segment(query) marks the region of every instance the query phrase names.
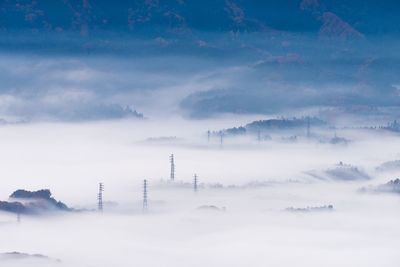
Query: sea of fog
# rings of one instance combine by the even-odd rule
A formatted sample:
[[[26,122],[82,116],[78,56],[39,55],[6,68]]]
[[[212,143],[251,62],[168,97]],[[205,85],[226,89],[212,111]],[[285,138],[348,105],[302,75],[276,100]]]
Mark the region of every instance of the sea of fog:
[[[20,224],[14,214],[0,213],[0,253],[15,252],[46,255],[51,259],[33,258],[0,261],[0,266],[65,266],[70,267],[147,266],[343,266],[399,266],[398,251],[400,247],[400,196],[393,194],[371,194],[358,192],[361,187],[381,184],[400,176],[400,172],[377,172],[375,168],[384,162],[399,159],[400,137],[388,133],[359,130],[337,130],[337,134],[353,141],[346,146],[328,144],[300,138],[297,142],[284,142],[277,137],[261,143],[251,136],[239,138],[225,138],[222,146],[217,136],[207,141],[207,130],[217,130],[242,124],[258,118],[254,117],[231,117],[209,120],[187,120],[179,118],[156,120],[130,120],[84,123],[48,123],[5,125],[0,128],[0,200],[7,200],[9,195],[17,189],[36,190],[46,188],[51,190],[55,198],[74,208],[96,209],[98,182],[104,183],[104,212],[87,212],[56,214],[36,217],[22,216]],[[321,181],[306,174],[311,170],[323,170],[331,167],[341,161],[356,166],[370,175],[372,179],[365,181]],[[333,205],[334,211],[316,212],[287,212],[288,207],[300,208]],[[149,207],[147,213],[142,213],[142,185],[144,178],[148,180]],[[175,155],[176,173],[175,183],[168,182],[170,169],[169,162],[170,153]],[[199,180],[199,189],[195,193],[191,185],[195,172]],[[197,209],[202,206],[214,206],[219,209]]]

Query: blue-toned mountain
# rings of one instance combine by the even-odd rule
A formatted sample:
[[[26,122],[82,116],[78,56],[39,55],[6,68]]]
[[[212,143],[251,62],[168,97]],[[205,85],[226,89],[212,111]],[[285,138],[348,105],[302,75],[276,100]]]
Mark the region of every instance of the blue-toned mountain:
[[[34,32],[47,31],[62,32],[69,31],[78,32],[85,35],[98,31],[119,31],[135,34],[159,35],[168,34],[191,34],[197,31],[220,32],[240,31],[251,32],[273,32],[277,31],[292,32],[311,32],[319,34],[358,37],[373,34],[399,32],[399,19],[397,15],[400,8],[396,1],[379,2],[370,0],[365,1],[325,0],[270,0],[266,1],[250,0],[137,0],[118,1],[97,0],[3,0],[0,6],[0,27],[3,31],[26,30]]]

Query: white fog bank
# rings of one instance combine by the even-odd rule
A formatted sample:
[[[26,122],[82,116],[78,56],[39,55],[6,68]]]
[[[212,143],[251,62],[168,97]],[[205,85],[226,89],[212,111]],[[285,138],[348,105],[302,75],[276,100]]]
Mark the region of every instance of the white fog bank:
[[[384,162],[399,159],[400,139],[395,135],[356,130],[341,130],[336,133],[353,141],[346,146],[338,146],[300,139],[294,143],[284,142],[278,138],[259,143],[253,137],[225,139],[223,145],[214,136],[209,143],[205,132],[235,126],[260,117],[245,117],[192,121],[177,118],[162,121],[146,120],[127,120],[89,123],[8,125],[0,128],[0,157],[1,163],[0,200],[7,200],[9,195],[17,189],[36,190],[46,188],[51,190],[55,198],[74,208],[96,209],[98,182],[104,182],[104,213],[92,212],[57,214],[42,217],[22,216],[19,225],[14,214],[0,213],[0,253],[16,251],[31,254],[44,254],[52,259],[5,260],[6,266],[96,266],[337,266],[398,266],[398,251],[400,247],[400,238],[398,205],[400,196],[395,194],[372,194],[359,192],[360,187],[382,184],[400,176],[400,171],[378,172],[375,168]],[[322,171],[333,167],[341,161],[356,166],[370,176],[369,180],[343,182],[331,180],[319,180],[308,175],[309,170]],[[147,178],[149,185],[149,211],[142,214],[142,180]],[[287,208],[321,207],[326,205],[334,205],[331,211],[289,212]],[[176,169],[176,183],[169,183],[169,155],[174,153]],[[196,194],[191,186],[195,172],[198,176],[200,185]],[[202,206],[214,206],[220,209],[198,210]]]

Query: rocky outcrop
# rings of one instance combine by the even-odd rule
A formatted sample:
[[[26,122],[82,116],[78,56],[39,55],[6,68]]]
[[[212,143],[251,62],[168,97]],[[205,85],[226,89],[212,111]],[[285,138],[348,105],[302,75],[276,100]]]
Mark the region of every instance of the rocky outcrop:
[[[0,211],[4,211],[9,212],[25,214],[37,214],[42,212],[55,211],[71,211],[71,209],[64,203],[53,198],[51,192],[47,188],[42,190],[35,191],[19,190],[13,192],[10,196],[8,201],[0,201]]]

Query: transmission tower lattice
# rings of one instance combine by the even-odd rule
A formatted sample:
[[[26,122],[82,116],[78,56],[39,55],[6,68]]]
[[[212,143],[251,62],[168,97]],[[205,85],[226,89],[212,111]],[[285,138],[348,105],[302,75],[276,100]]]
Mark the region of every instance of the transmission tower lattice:
[[[197,192],[198,188],[198,177],[196,173],[194,176],[193,186],[194,190],[194,192]]]
[[[103,183],[99,183],[98,201],[98,210],[101,212],[103,212],[103,195],[104,187]]]
[[[175,169],[174,154],[171,154],[170,159],[170,180],[173,181],[174,181],[175,177]]]
[[[144,180],[143,187],[143,211],[146,212],[148,208],[148,195],[147,184],[147,180]]]

